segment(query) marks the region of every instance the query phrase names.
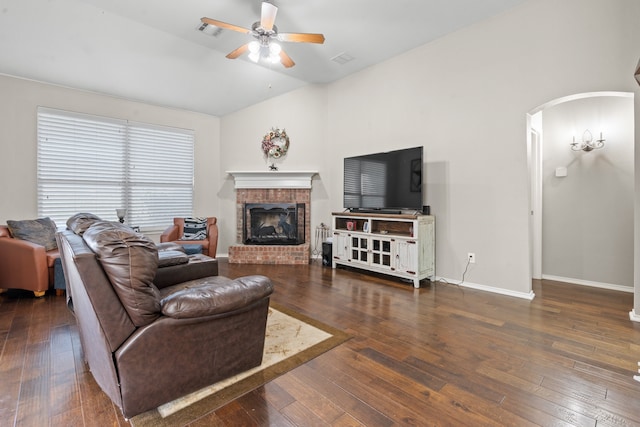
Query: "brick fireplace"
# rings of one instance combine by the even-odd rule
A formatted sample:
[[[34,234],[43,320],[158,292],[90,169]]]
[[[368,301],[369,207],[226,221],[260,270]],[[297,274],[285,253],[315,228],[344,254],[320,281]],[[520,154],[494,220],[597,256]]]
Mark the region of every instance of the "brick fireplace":
[[[268,172],[228,172],[235,179],[236,199],[236,244],[229,247],[229,262],[240,264],[308,264],[311,256],[310,249],[310,198],[312,177],[317,172],[290,172],[270,171]],[[304,243],[291,245],[276,245],[244,244],[243,240],[247,234],[243,228],[246,204],[304,204]]]

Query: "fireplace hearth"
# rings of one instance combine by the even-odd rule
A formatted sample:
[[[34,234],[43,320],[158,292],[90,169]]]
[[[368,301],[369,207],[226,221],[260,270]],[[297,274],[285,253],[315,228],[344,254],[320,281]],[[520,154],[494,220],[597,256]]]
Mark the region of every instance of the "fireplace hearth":
[[[299,245],[305,243],[305,203],[245,203],[243,211],[243,243],[249,245]]]

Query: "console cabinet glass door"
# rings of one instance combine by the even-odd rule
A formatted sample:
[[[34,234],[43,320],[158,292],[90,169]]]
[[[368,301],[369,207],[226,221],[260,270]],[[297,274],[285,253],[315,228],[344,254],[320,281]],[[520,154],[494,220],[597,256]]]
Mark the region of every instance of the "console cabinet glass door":
[[[351,260],[357,262],[361,262],[366,264],[370,261],[368,256],[369,252],[368,238],[364,237],[354,236],[352,235],[350,240],[351,246]]]
[[[380,267],[391,268],[392,254],[392,249],[391,251],[392,244],[392,240],[388,238],[381,238],[371,237],[370,240],[370,247],[371,249],[370,254],[371,258],[370,261],[370,265],[374,265]]]

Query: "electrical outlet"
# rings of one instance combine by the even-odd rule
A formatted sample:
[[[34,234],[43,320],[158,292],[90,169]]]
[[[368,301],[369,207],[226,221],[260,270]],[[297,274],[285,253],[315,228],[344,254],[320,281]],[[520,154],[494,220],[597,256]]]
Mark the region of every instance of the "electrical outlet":
[[[476,262],[476,258],[475,253],[468,253],[468,262],[473,264],[474,263]]]

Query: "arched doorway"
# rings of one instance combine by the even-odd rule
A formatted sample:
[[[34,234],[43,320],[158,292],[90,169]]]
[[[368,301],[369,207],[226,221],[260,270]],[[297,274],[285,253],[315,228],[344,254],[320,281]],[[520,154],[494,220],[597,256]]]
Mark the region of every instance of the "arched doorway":
[[[634,101],[632,92],[591,92],[556,99],[532,110],[527,116],[527,136],[529,165],[531,180],[531,219],[530,223],[531,275],[534,279],[546,278],[580,284],[633,292],[633,189]],[[571,151],[570,144],[574,136],[579,142],[587,128],[597,139],[602,130],[606,148],[590,152]]]

